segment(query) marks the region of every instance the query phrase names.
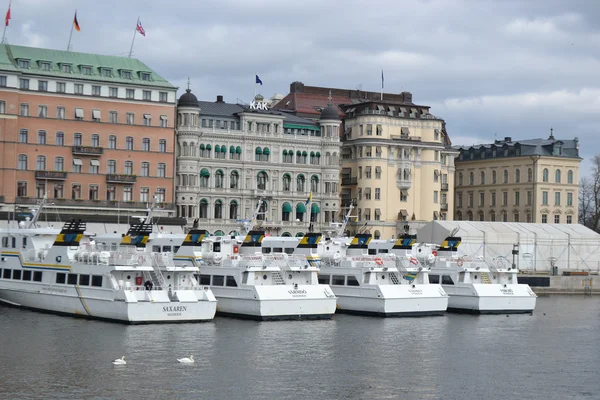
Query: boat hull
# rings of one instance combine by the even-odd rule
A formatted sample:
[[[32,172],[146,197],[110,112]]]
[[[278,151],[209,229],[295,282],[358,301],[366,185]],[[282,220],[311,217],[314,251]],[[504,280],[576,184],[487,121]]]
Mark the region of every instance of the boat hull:
[[[33,310],[71,316],[114,321],[131,324],[162,323],[195,322],[209,321],[213,319],[216,311],[216,300],[205,300],[194,302],[176,302],[143,301],[129,302],[124,299],[103,298],[94,293],[86,293],[75,288],[59,288],[55,292],[38,290],[10,289],[0,288],[0,302],[13,306],[21,307]]]
[[[535,308],[537,297],[527,285],[520,284],[516,285],[488,284],[475,284],[471,285],[442,285],[449,295],[448,311],[455,312],[482,314],[499,314],[522,313],[531,313]]]
[[[331,286],[338,299],[338,312],[383,317],[402,317],[421,316],[442,315],[446,312],[449,298],[439,285],[383,285],[352,287],[345,286],[341,287]]]
[[[301,285],[297,288],[281,285],[271,286],[250,286],[234,288],[218,287],[211,288],[218,301],[217,311],[218,315],[266,321],[271,320],[294,320],[317,319],[331,319],[336,310],[336,298],[327,285]]]

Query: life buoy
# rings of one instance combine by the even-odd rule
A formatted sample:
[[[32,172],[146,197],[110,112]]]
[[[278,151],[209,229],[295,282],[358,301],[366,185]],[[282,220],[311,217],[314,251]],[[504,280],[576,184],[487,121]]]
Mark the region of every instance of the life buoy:
[[[417,265],[418,264],[418,260],[416,258],[412,257],[410,260],[410,263],[414,265]]]
[[[383,265],[383,261],[380,257],[376,257],[378,258],[375,258],[375,263],[378,265]]]
[[[438,254],[436,250],[433,250],[432,253],[433,256],[437,256]]]
[[[233,250],[234,254],[238,254],[239,252],[239,245],[238,247],[237,245],[233,247]]]
[[[459,258],[456,263],[458,267],[462,267],[464,263],[464,260],[461,258]]]

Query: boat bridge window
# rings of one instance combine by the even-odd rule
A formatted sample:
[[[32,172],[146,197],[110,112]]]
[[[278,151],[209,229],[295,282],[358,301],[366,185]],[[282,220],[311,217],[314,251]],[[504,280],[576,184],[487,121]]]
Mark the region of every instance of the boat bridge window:
[[[21,280],[21,270],[15,269],[13,272],[13,280]]]
[[[442,284],[450,285],[454,285],[454,281],[452,279],[449,275],[442,275]]]
[[[350,286],[360,286],[359,282],[358,281],[355,276],[347,276],[347,285]]]
[[[248,278],[248,274],[249,276],[248,272],[244,272],[242,275],[242,284],[247,284]]]
[[[22,280],[27,281],[31,281],[32,277],[32,271],[28,270],[24,270],[23,273]]]
[[[237,287],[237,284],[234,277],[232,276],[227,276],[226,279],[226,286],[231,287]]]
[[[201,274],[199,277],[199,283],[202,285],[210,285],[210,281],[211,279],[210,275]]]
[[[81,274],[79,277],[79,285],[82,286],[89,286],[90,281],[90,277],[89,275]]]
[[[368,284],[370,280],[371,272],[366,272],[364,275],[363,282]]]
[[[2,237],[2,247],[8,248],[8,237]]]
[[[268,254],[271,253],[271,248],[267,247],[263,247],[262,249],[262,253],[264,254]]]
[[[98,287],[102,287],[102,279],[103,277],[99,275],[92,275],[91,286]]]
[[[23,237],[22,242],[22,247],[25,248],[27,247],[27,237]]]
[[[70,285],[73,285],[77,284],[77,274],[70,274],[72,273],[68,274],[68,279],[67,283]]]
[[[0,278],[2,278],[2,270],[0,267]]]
[[[12,271],[11,269],[4,269],[3,272],[3,278],[6,279],[11,279],[11,275]]]
[[[465,282],[465,273],[466,272],[462,271],[460,273],[459,271],[458,282]]]
[[[388,253],[388,249],[378,249],[378,253]]]
[[[368,254],[371,255],[376,255],[377,253],[377,249],[368,249]]]
[[[345,276],[335,275],[333,275],[332,278],[332,285],[345,285]]]
[[[294,252],[294,248],[285,248],[284,250],[286,254],[293,254]]]
[[[276,253],[283,253],[283,248],[273,248],[273,252]]]
[[[162,251],[165,252],[171,252],[172,248],[171,246],[163,246]]]
[[[429,282],[432,284],[438,284],[440,283],[439,276],[440,275],[429,275]]]
[[[213,243],[213,252],[221,252],[221,244],[220,242],[217,242]]]
[[[152,252],[158,252],[156,253],[160,252],[160,248],[161,250],[160,246],[156,245],[152,246]]]
[[[12,239],[12,248],[16,248],[16,237],[15,237],[10,238]]]
[[[175,253],[177,253],[180,248],[180,246],[174,246],[173,251]]]
[[[42,282],[42,271],[34,271],[33,274],[33,281],[40,282]]]
[[[318,283],[321,284],[329,284],[330,282],[330,275],[319,275],[318,278]]]
[[[57,273],[56,276],[56,283],[59,284],[65,284],[66,282],[66,274],[64,273]]]
[[[215,286],[223,286],[224,284],[224,276],[220,275],[214,275],[212,278],[212,285]]]

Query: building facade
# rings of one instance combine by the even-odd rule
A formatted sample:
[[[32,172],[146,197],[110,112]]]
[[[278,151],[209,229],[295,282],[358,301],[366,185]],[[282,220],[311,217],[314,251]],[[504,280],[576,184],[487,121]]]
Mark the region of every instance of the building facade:
[[[174,136],[176,88],[143,63],[135,59],[1,44],[0,50],[0,209],[12,211],[15,207],[32,205],[45,195],[57,213],[78,215],[83,214],[112,216],[145,209],[155,195],[161,204],[159,215],[173,214]]]
[[[558,140],[551,134],[548,139],[538,139],[514,141],[508,136],[503,140],[497,140],[492,144],[486,144],[457,148],[460,152],[456,160],[455,215],[456,220],[549,223],[577,223],[578,211],[579,167],[580,161],[578,139],[570,140]]]
[[[194,222],[214,235],[241,234],[241,223],[249,221],[262,198],[259,222],[269,234],[289,236],[301,235],[307,231],[311,222],[314,229],[324,230],[339,215],[339,164],[340,144],[338,131],[341,123],[336,114],[325,113],[318,123],[289,114],[269,110],[262,97],[258,95],[252,105],[231,104],[224,102],[222,96],[217,96],[216,102],[200,101],[189,90],[179,98],[177,112],[177,128],[176,203],[178,216],[186,218],[190,227]],[[312,192],[312,201],[306,202]]]

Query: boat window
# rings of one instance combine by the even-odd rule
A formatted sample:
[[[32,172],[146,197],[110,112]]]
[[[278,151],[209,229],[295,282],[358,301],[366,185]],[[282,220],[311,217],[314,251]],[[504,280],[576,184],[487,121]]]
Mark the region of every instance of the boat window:
[[[102,287],[102,279],[103,277],[99,275],[92,275],[91,285],[95,287]]]
[[[432,284],[439,284],[439,275],[429,275],[429,282]]]
[[[219,242],[215,242],[213,245],[213,252],[221,252],[221,243]]]
[[[283,248],[273,248],[273,252],[276,253],[281,253],[283,252]]]
[[[459,282],[465,282],[465,272],[463,271],[461,272],[459,272],[458,281]]]
[[[237,284],[233,276],[227,276],[226,279],[226,286],[231,287],[237,287]]]
[[[14,237],[10,238],[12,239],[12,248],[16,248],[16,238]]]
[[[6,279],[10,279],[11,277],[11,271],[13,270],[9,269],[4,269],[3,274],[3,278]]]
[[[79,285],[82,286],[89,286],[90,281],[90,277],[89,275],[81,274],[79,277]]]
[[[449,275],[442,275],[442,284],[450,285],[454,285],[454,281],[452,279]]]
[[[174,246],[174,253],[177,253],[180,248],[180,246]]]
[[[388,253],[388,249],[379,249],[378,252],[381,253]]]
[[[33,281],[40,282],[42,281],[42,271],[34,271],[33,276]]]
[[[344,285],[345,283],[345,276],[335,275],[333,275],[332,278],[332,285]]]
[[[294,248],[285,248],[284,250],[286,254],[293,254],[294,252]]]
[[[32,271],[26,270],[25,270],[23,272],[22,280],[27,281],[31,281],[32,277]]]
[[[2,278],[2,270],[0,267],[0,278]],[[3,259],[2,261],[4,261]]]
[[[27,237],[24,237],[22,241],[22,247],[25,248],[27,247]]]
[[[248,278],[248,272],[244,272],[242,276],[242,284],[247,284]]]
[[[350,286],[358,286],[360,285],[358,281],[355,276],[347,276],[347,285]]]
[[[69,285],[73,285],[77,284],[77,274],[68,274],[68,283]]]
[[[263,247],[262,249],[262,253],[264,254],[268,254],[271,253],[271,248],[267,247]]]
[[[171,246],[163,246],[162,251],[165,252],[171,252],[171,248],[172,250]]]
[[[210,275],[201,274],[199,277],[199,283],[202,285],[210,285]]]
[[[212,278],[212,285],[215,286],[223,286],[224,284],[224,276],[220,275],[214,275]]]
[[[377,253],[377,249],[368,249],[368,254],[371,255],[376,255]]]
[[[160,252],[160,247],[161,246],[156,245],[152,246],[152,252]]]
[[[329,284],[330,282],[330,275],[319,275],[318,278],[318,283],[321,284]]]
[[[2,237],[2,247],[8,247],[8,238],[6,237]]]
[[[370,280],[370,278],[371,272],[366,272],[364,275],[363,282],[368,284]]]
[[[13,280],[20,280],[21,278],[21,270],[15,269],[13,272]]]
[[[57,273],[56,276],[56,283],[59,284],[65,284],[66,282],[66,274],[64,273]]]

